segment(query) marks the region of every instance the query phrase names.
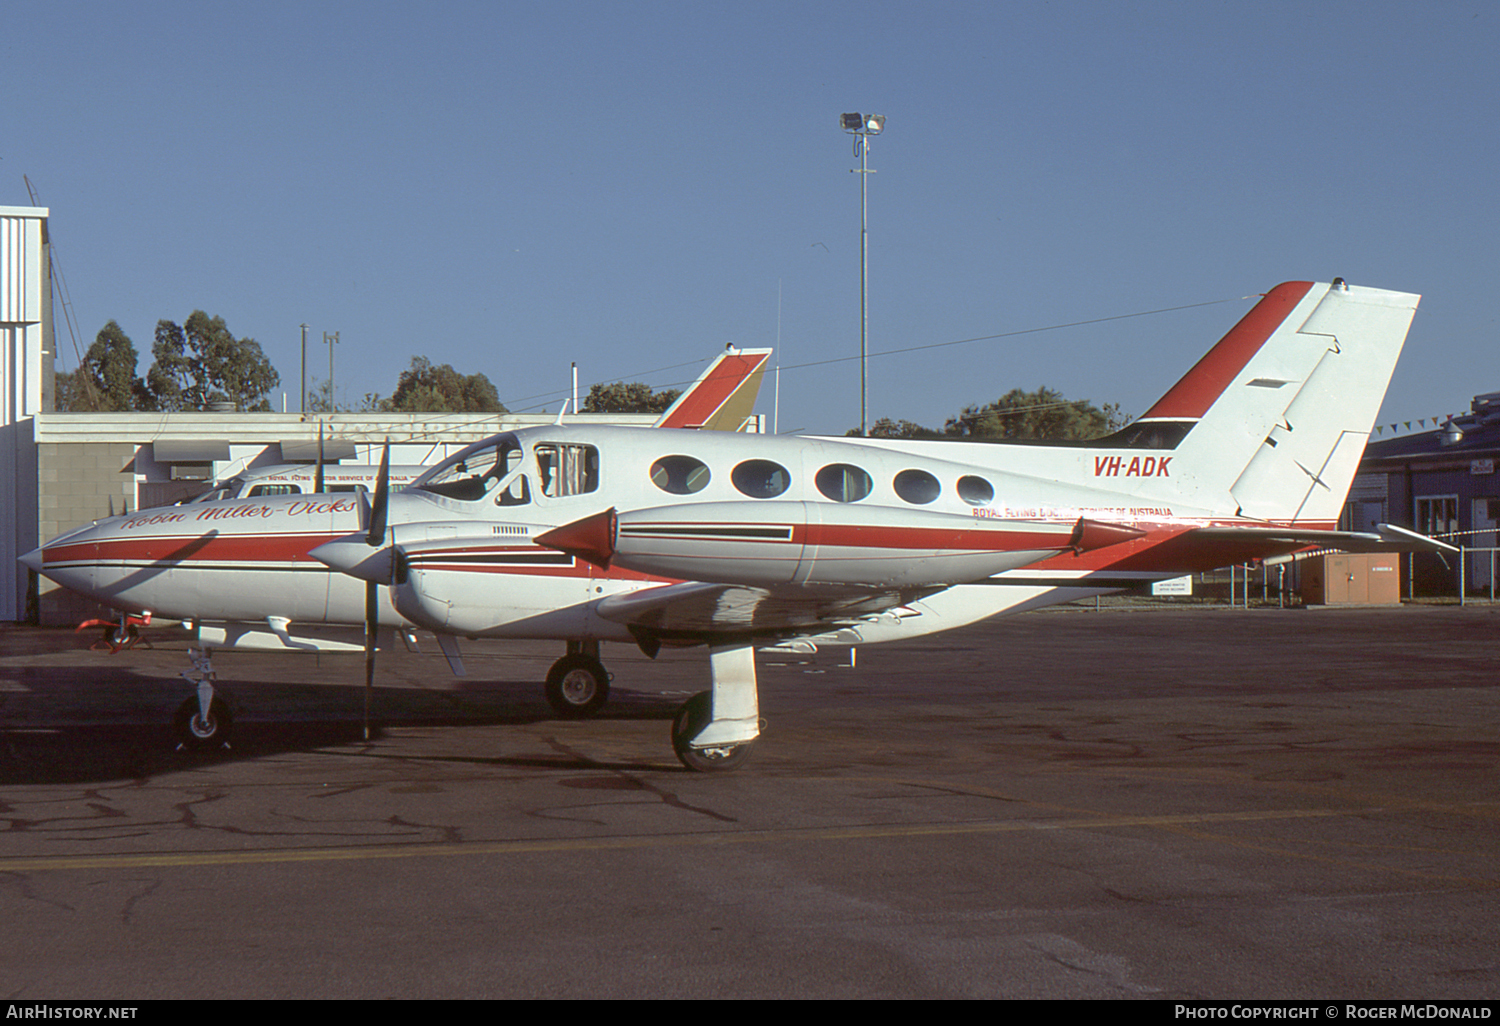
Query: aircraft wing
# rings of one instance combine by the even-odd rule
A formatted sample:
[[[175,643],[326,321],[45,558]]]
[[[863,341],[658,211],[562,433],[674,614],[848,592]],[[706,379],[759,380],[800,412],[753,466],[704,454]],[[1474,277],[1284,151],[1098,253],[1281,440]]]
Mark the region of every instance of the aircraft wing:
[[[626,625],[646,648],[648,640],[711,641],[722,638],[757,636],[786,636],[823,632],[919,599],[937,589],[878,589],[851,587],[786,585],[763,587],[686,581],[612,596],[600,601],[594,609],[600,617]]]

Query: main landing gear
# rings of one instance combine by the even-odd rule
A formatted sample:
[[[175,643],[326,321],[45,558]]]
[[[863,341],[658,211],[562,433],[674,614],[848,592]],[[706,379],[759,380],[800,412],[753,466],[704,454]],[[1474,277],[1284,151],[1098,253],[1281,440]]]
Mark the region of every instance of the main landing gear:
[[[148,610],[139,616],[122,612],[117,622],[103,619],[93,619],[83,622],[75,630],[75,634],[90,628],[103,627],[102,642],[94,642],[93,649],[107,649],[113,655],[124,649],[133,648],[141,639],[139,628],[150,624],[152,614]]]
[[[545,688],[547,700],[559,716],[566,718],[582,718],[594,715],[608,700],[610,675],[599,659],[599,642],[595,640],[568,642],[568,653],[553,664],[547,676]]]
[[[709,647],[712,689],[694,695],[675,712],[671,728],[671,741],[674,752],[685,767],[696,772],[728,771],[744,765],[760,732],[754,646],[747,642]],[[559,717],[580,718],[595,714],[608,700],[610,675],[599,659],[599,641],[569,641],[568,653],[554,663],[547,676],[545,695]]]
[[[753,645],[710,646],[710,661],[713,683],[712,690],[696,694],[681,706],[673,720],[671,738],[675,754],[685,767],[696,772],[728,771],[740,767],[750,757],[753,741],[759,736],[761,723],[758,713],[758,696]]]

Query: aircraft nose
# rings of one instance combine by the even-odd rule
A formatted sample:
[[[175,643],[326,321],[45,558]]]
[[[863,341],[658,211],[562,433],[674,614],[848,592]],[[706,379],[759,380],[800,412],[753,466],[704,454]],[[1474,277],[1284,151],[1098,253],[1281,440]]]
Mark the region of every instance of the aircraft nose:
[[[336,570],[362,580],[383,584],[390,582],[392,546],[386,545],[374,549],[368,545],[363,535],[353,535],[325,543],[311,550],[309,555]]]
[[[38,547],[18,557],[18,561],[29,569],[39,573],[42,572],[44,564],[44,551],[42,547]]]

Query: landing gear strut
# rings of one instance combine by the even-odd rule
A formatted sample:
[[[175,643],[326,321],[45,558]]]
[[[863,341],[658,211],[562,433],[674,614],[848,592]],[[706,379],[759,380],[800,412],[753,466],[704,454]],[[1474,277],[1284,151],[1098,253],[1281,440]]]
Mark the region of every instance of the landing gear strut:
[[[211,663],[211,650],[190,648],[189,656],[193,663],[193,670],[180,672],[182,677],[197,686],[197,694],[183,702],[174,717],[173,728],[179,743],[179,749],[200,751],[218,747],[227,747],[233,723],[231,710],[223,698],[215,695],[214,688],[215,673]]]
[[[152,614],[148,611],[138,615],[121,613],[118,621],[99,619],[92,619],[81,623],[75,630],[75,634],[89,628],[103,627],[102,642],[97,642],[91,647],[95,649],[108,649],[111,654],[116,654],[123,649],[133,648],[140,639],[140,627],[149,626]]]
[[[749,757],[753,742],[759,735],[758,695],[753,645],[710,647],[713,690],[694,695],[679,710],[673,720],[671,738],[675,753],[685,767],[696,772],[728,771],[740,767]]]
[[[598,641],[570,642],[568,654],[552,665],[546,680],[546,698],[558,715],[567,718],[580,718],[593,716],[608,700],[610,675],[598,658],[599,646]]]

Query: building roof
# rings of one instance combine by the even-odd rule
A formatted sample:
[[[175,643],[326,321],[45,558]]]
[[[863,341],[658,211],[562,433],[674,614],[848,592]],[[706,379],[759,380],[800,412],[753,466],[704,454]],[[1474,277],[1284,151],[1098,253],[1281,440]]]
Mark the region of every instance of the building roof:
[[[1375,469],[1380,464],[1434,460],[1462,460],[1500,455],[1500,393],[1488,393],[1474,397],[1469,413],[1452,418],[1433,430],[1372,442],[1367,445],[1362,462],[1364,469]]]

